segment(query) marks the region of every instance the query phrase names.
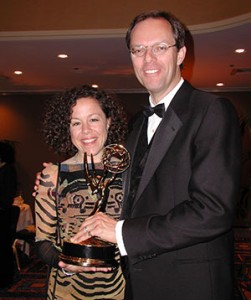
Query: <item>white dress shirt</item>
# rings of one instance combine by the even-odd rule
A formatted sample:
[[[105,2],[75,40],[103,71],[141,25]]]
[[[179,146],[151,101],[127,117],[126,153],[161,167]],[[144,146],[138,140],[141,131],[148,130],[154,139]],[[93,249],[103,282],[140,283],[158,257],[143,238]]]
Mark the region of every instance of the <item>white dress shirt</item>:
[[[148,125],[147,132],[148,144],[149,144],[162,119],[163,118],[161,118],[155,114],[154,114],[148,118]],[[122,231],[124,220],[121,220],[117,222],[115,230],[116,230],[116,238],[118,246],[121,256],[123,256],[127,255],[123,240]],[[170,92],[158,103],[159,104],[164,103],[165,107],[166,111],[173,98],[181,86],[185,79],[181,78],[179,82],[171,92]],[[149,99],[149,103],[153,108],[156,104],[154,104],[150,95]]]

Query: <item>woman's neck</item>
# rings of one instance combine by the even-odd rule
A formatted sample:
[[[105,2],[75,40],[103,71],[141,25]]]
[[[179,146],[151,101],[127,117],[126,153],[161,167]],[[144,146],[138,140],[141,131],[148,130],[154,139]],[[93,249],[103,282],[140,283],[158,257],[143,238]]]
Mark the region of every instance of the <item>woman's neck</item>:
[[[77,164],[81,164],[84,163],[84,154],[78,152],[78,153],[75,154],[72,158],[73,162]],[[95,156],[93,156],[93,160],[95,164],[97,164],[101,163],[101,161],[99,158],[96,162],[97,157],[95,160]],[[92,162],[91,160],[91,156],[89,155],[87,155],[87,163],[91,163]]]

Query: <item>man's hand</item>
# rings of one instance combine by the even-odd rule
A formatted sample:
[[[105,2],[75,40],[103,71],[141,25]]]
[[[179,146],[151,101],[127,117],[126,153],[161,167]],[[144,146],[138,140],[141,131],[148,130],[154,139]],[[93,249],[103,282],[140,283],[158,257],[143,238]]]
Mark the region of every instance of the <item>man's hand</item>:
[[[79,229],[79,231],[72,239],[71,237],[71,242],[76,243],[78,243],[87,239],[91,237],[91,236],[95,236],[100,238],[105,241],[116,243],[116,235],[115,230],[117,221],[103,213],[99,212],[94,215],[88,218],[84,221]]]

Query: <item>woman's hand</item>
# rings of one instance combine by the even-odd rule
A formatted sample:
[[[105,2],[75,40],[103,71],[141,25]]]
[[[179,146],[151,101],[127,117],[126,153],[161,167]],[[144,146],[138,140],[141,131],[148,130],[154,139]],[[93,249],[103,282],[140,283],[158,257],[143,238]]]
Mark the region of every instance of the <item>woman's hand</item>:
[[[79,231],[72,239],[71,237],[71,242],[76,243],[78,243],[87,239],[93,236],[99,237],[101,239],[112,243],[116,243],[116,235],[115,230],[117,222],[117,221],[103,213],[99,212],[94,215],[88,218],[84,221],[79,229]]]
[[[108,272],[112,270],[112,268],[108,268],[94,267],[84,267],[75,265],[67,264],[62,261],[59,261],[58,266],[63,269],[65,273],[67,275],[66,273],[70,273],[68,274],[71,275],[78,273],[85,272],[100,272],[98,271],[104,272]]]

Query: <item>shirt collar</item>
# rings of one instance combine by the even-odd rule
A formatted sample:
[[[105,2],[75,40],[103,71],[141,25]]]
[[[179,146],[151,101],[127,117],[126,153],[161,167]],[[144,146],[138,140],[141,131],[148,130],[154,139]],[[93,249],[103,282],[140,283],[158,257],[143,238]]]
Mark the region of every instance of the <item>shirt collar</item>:
[[[183,83],[184,81],[184,80],[181,76],[181,78],[177,85],[162,99],[158,104],[164,103],[165,107],[165,109],[166,111],[171,102],[173,98]],[[157,105],[153,103],[151,96],[149,96],[149,102],[152,107],[156,106]]]

